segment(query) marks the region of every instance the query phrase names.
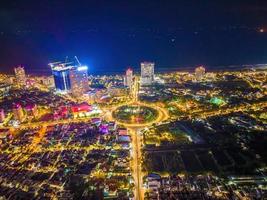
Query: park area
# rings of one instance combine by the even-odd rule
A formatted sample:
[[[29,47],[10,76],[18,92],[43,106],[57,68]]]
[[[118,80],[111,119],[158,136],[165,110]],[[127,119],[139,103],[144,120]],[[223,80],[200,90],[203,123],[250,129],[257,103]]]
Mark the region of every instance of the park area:
[[[117,108],[113,113],[113,117],[120,122],[129,124],[142,123],[140,124],[147,123],[154,121],[158,116],[158,111],[150,107],[137,105],[127,105]]]

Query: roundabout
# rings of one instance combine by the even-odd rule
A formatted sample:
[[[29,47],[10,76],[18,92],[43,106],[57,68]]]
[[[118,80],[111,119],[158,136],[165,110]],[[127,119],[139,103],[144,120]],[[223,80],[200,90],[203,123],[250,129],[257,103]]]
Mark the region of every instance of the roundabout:
[[[123,105],[125,106],[118,107],[113,113],[113,117],[118,121],[129,124],[137,124],[135,123],[141,124],[148,123],[153,121],[157,118],[158,114],[158,111],[153,108],[145,106],[139,105]]]
[[[121,105],[112,110],[112,119],[116,121],[117,123],[125,126],[129,128],[141,128],[149,126],[155,123],[158,123],[167,119],[168,118],[168,114],[165,110],[165,109],[158,106],[154,104],[152,105],[144,103],[138,102],[134,102],[136,103]]]

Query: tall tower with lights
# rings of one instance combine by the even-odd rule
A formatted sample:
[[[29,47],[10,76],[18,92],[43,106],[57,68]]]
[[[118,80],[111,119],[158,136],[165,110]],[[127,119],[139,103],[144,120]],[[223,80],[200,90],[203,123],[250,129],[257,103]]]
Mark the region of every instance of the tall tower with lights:
[[[154,65],[156,65],[152,62],[142,62],[141,65],[141,85],[151,85],[154,81]]]
[[[56,91],[60,93],[68,93],[71,89],[70,75],[70,71],[72,67],[73,66],[68,65],[65,63],[52,63],[50,64],[49,64],[52,70],[52,72],[54,79]]]
[[[17,84],[19,87],[23,87],[26,86],[26,75],[24,67],[20,66],[19,66],[15,68],[14,69],[15,75],[15,79]]]
[[[65,94],[71,94],[76,97],[80,97],[81,96],[89,90],[88,75],[88,67],[84,65],[81,65],[81,64],[76,56],[75,57],[77,64],[74,64],[74,62],[67,62],[67,60],[64,62],[59,62],[49,63],[50,68],[51,67],[54,80],[55,87],[57,92]]]
[[[133,83],[133,70],[130,68],[129,67],[126,71],[126,73],[124,79],[124,85],[130,88],[132,87]]]
[[[200,66],[196,68],[195,71],[195,76],[197,81],[201,80],[204,76],[205,75],[205,71],[206,71],[204,67],[202,66]]]
[[[85,93],[88,92],[89,88],[88,79],[88,67],[86,66],[79,66],[77,67],[73,67],[70,71],[70,75],[71,91],[72,95],[77,97],[81,96]]]

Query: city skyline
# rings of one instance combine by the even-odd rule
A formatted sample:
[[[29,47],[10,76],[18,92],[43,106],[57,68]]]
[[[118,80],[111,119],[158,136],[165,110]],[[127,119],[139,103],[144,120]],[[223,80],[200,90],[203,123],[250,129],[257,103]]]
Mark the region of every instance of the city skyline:
[[[267,200],[267,1],[257,0],[127,0],[79,0],[75,1],[57,0],[13,0],[0,3],[0,200],[177,200]]]
[[[266,145],[265,133],[267,129],[266,119],[266,85],[267,65],[263,65],[261,69],[253,67],[243,70],[233,70],[209,71],[203,66],[198,66],[192,71],[177,71],[166,73],[153,73],[158,69],[155,62],[141,62],[139,66],[142,74],[134,73],[130,67],[121,75],[87,76],[87,66],[83,66],[78,60],[77,64],[66,62],[49,63],[53,76],[38,76],[25,72],[23,67],[15,68],[13,75],[0,73],[0,128],[1,132],[0,143],[0,159],[4,161],[0,166],[1,172],[0,196],[11,198],[25,196],[24,200],[46,197],[50,199],[63,197],[69,199],[100,199],[105,198],[137,200],[165,199],[171,195],[177,198],[194,199],[194,198],[227,200],[233,198],[242,200],[241,193],[244,197],[260,199],[266,197],[266,155],[264,149]]]

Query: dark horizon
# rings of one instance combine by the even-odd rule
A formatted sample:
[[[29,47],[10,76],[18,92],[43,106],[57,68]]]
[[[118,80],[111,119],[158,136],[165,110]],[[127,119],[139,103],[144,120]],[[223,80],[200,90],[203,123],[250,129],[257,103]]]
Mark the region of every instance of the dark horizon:
[[[80,1],[71,3],[63,1],[46,1],[38,2],[30,0],[21,2],[17,1],[1,3],[0,10],[0,42],[1,46],[0,61],[1,71],[11,72],[14,66],[21,65],[33,71],[49,71],[48,62],[64,60],[66,56],[71,57],[78,56],[81,62],[89,66],[91,74],[101,71],[124,71],[128,66],[139,67],[140,61],[149,60],[155,62],[157,68],[187,66],[191,67],[200,65],[211,66],[219,66],[267,63],[267,16],[266,12],[267,2],[259,1],[238,0],[234,2],[230,1],[213,1],[205,0],[196,2],[192,1],[142,1],[128,2],[117,0],[112,2],[102,1]]]

